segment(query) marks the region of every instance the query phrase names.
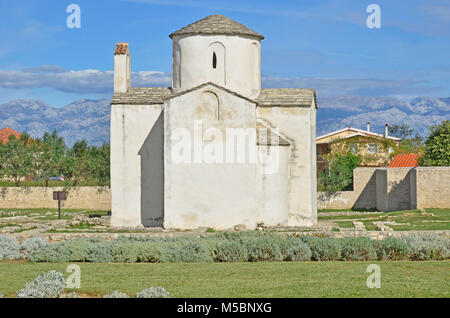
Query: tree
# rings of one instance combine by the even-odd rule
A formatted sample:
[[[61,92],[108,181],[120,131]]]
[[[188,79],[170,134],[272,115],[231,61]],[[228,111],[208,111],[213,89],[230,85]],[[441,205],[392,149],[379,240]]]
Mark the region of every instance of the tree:
[[[441,124],[435,125],[430,127],[430,134],[427,139],[425,143],[425,151],[424,155],[419,158],[420,165],[425,166],[450,166],[450,120],[444,120]]]
[[[0,176],[5,177],[13,181],[16,186],[19,186],[21,180],[25,178],[26,176],[34,173],[34,164],[33,166],[34,154],[32,150],[31,152],[33,142],[27,133],[23,133],[19,139],[12,135],[9,138],[8,143],[0,145]]]
[[[74,143],[72,147],[68,152],[66,157],[64,166],[67,173],[73,184],[73,185],[77,185],[81,182],[86,180],[89,176],[89,147],[86,140],[82,140]]]
[[[48,186],[49,177],[59,175],[65,173],[63,165],[65,156],[67,149],[66,145],[63,138],[57,135],[56,130],[54,130],[51,134],[47,132],[39,139],[35,147],[36,158],[35,163],[38,176],[45,180],[45,185]]]
[[[338,191],[351,190],[353,183],[353,170],[360,165],[361,161],[361,156],[349,152],[345,154],[340,154],[332,155],[326,158],[327,166],[323,172],[319,172],[318,189],[320,191]]]
[[[417,154],[423,153],[423,143],[421,137],[416,133],[415,133],[414,129],[410,128],[408,124],[403,124],[399,125],[395,124],[389,127],[389,134],[395,137],[402,138],[397,147],[393,147],[394,151],[393,155],[404,153],[419,153]]]

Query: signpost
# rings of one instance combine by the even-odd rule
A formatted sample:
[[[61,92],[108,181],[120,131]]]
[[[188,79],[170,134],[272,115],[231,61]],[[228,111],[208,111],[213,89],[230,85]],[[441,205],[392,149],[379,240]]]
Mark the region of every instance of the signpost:
[[[58,200],[58,219],[61,219],[61,200],[67,200],[67,195],[65,191],[54,191],[53,194],[53,200]]]

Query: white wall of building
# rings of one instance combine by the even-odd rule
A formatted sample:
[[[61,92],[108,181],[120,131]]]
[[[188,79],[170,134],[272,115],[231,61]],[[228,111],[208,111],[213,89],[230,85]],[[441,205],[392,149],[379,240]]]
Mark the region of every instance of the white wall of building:
[[[258,165],[258,174],[257,172],[258,186],[257,192],[258,200],[258,208],[256,218],[256,223],[263,223],[268,226],[288,226],[288,194],[289,190],[288,175],[288,171],[290,148],[289,146],[274,146],[258,145],[258,151],[261,157],[268,156],[272,162],[276,162],[277,169],[270,169],[264,170],[262,163]]]
[[[231,163],[223,162],[205,162],[204,157],[195,162],[194,147],[194,142],[192,137],[190,153],[191,163],[181,163],[174,161],[172,156],[174,149],[179,149],[180,139],[174,140],[171,137],[177,129],[186,129],[190,136],[194,136],[194,120],[202,120],[202,127],[196,130],[198,136],[199,132],[203,133],[203,150],[209,145],[219,142],[220,137],[206,134],[214,126],[221,134],[225,143],[226,128],[243,128],[255,132],[256,128],[255,103],[240,98],[211,85],[199,89],[170,99],[165,102],[164,113],[165,131],[164,148],[165,193],[164,216],[164,227],[185,229],[201,227],[212,227],[218,229],[228,229],[238,224],[243,224],[250,228],[254,228],[256,224],[257,198],[257,188],[256,181],[257,165],[246,159],[243,163],[235,161]],[[252,140],[254,155],[256,156],[255,136],[247,141]],[[224,157],[226,161],[226,147],[224,147]]]
[[[317,195],[316,172],[316,157],[315,136],[316,124],[315,120],[316,116],[314,101],[312,107],[257,107],[257,117],[271,124],[271,126],[279,128],[280,133],[288,139],[291,143],[291,150],[289,162],[289,186],[288,201],[289,211],[288,226],[311,226],[317,223]]]
[[[152,225],[149,218],[156,219],[163,214],[163,146],[162,105],[111,105],[111,201],[112,213],[111,222],[112,226],[131,226]],[[158,220],[154,220],[153,226],[158,224]],[[152,153],[155,157],[150,157],[150,148]],[[162,225],[162,218],[159,222]]]

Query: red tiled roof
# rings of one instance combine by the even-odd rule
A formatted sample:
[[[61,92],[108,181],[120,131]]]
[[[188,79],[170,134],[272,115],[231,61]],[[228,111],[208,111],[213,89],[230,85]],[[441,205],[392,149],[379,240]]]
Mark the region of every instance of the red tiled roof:
[[[401,154],[394,156],[394,157],[387,168],[404,167],[416,167],[420,164],[418,162],[419,154]]]
[[[22,134],[13,129],[7,127],[0,130],[0,142],[4,144],[5,144],[9,141],[9,137],[10,135],[14,135],[16,138],[20,138],[21,135]]]

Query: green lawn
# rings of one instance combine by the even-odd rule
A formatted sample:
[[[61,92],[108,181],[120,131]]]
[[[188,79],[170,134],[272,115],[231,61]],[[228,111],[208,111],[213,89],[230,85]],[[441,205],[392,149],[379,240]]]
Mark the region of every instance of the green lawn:
[[[39,220],[58,220],[58,208],[41,208],[19,209],[10,209],[0,208],[1,213],[0,218],[15,216],[24,216],[33,217]],[[69,220],[73,218],[73,214],[77,213],[81,213],[86,215],[93,214],[97,214],[106,215],[109,211],[103,211],[80,209],[70,209],[62,208],[61,211],[62,215],[61,218],[64,219],[69,219]]]
[[[159,264],[137,263],[130,264],[114,263],[81,263],[81,288],[77,293],[98,296],[118,290],[133,296],[139,291],[152,286],[163,286],[169,291],[172,297],[325,297],[450,297],[450,261],[392,262],[372,262],[381,265],[381,289],[369,289],[366,285],[366,279],[370,273],[366,273],[366,268],[371,262],[272,262],[250,263],[171,263]],[[29,281],[33,280],[37,274],[54,269],[66,274],[67,264],[0,262],[0,293],[12,296]]]

